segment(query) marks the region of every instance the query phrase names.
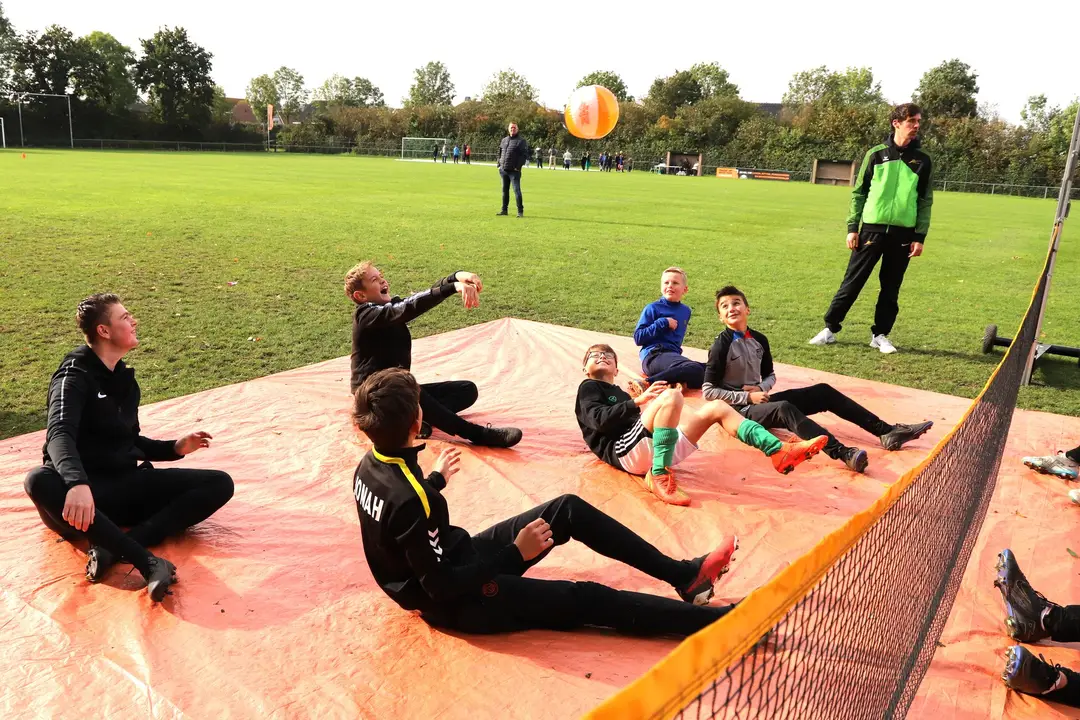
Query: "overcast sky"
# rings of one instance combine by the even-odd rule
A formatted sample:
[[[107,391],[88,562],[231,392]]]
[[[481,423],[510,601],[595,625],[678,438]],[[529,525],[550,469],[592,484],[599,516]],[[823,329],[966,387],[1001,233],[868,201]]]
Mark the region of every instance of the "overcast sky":
[[[278,7],[270,3],[191,0],[165,3],[106,0],[102,3],[68,0],[3,0],[4,11],[20,33],[58,23],[80,36],[95,30],[107,31],[138,52],[140,38],[150,37],[161,25],[184,26],[193,40],[213,53],[213,76],[230,97],[242,97],[250,78],[284,65],[298,69],[312,88],[334,73],[368,77],[382,90],[388,103],[397,106],[408,92],[414,69],[432,59],[447,65],[459,97],[475,96],[497,70],[513,67],[538,89],[542,103],[560,108],[580,77],[594,70],[609,69],[621,74],[633,95],[642,97],[654,79],[703,61],[716,61],[728,70],[744,99],[757,102],[779,102],[793,73],[821,65],[834,69],[870,65],[890,101],[908,101],[923,71],[956,56],[978,71],[979,103],[993,106],[1007,120],[1016,121],[1028,95],[1044,93],[1052,104],[1066,104],[1080,93],[1080,56],[1074,51],[1080,32],[1080,0],[1046,0],[1036,3],[1001,3],[943,0],[876,5],[866,0],[826,0],[816,3],[787,0],[731,2],[700,0],[648,4],[657,11],[634,15],[631,3],[565,6],[471,0],[460,2],[291,2]],[[622,17],[581,12],[587,7],[612,11]]]

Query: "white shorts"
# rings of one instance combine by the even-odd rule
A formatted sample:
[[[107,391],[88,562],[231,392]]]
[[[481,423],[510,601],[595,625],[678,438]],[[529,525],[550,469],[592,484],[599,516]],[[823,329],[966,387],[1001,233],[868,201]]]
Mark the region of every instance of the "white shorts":
[[[653,443],[650,435],[639,419],[631,429],[624,434],[616,443],[616,453],[620,461],[623,470],[631,474],[644,476],[653,466]],[[675,449],[672,465],[676,465],[683,461],[695,452],[699,448],[686,437],[682,430],[678,428],[678,438]]]

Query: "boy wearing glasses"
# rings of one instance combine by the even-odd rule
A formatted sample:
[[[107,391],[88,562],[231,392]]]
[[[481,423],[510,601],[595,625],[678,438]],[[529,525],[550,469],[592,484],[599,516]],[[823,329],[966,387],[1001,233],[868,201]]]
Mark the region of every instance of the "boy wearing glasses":
[[[712,425],[719,425],[730,435],[760,450],[770,457],[777,472],[786,474],[821,450],[827,441],[825,435],[797,443],[783,443],[758,423],[747,419],[723,402],[708,402],[700,410],[684,409],[681,386],[670,387],[663,381],[653,383],[635,398],[613,383],[618,370],[616,353],[608,344],[597,344],[589,347],[583,361],[583,369],[587,377],[578,387],[575,411],[584,440],[597,457],[614,467],[644,478],[645,487],[665,503],[684,506],[690,505],[690,498],[679,489],[671,468],[697,450],[697,442]]]

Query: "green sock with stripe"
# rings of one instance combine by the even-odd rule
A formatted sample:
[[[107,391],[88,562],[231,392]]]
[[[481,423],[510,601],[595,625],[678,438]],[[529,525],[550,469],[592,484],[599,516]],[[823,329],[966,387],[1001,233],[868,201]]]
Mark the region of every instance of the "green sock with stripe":
[[[659,427],[654,429],[652,434],[653,448],[653,460],[652,471],[654,475],[663,474],[672,464],[680,432],[675,428]]]
[[[759,423],[746,419],[739,426],[737,432],[737,438],[742,442],[758,449],[770,456],[780,451],[782,447],[782,442]]]

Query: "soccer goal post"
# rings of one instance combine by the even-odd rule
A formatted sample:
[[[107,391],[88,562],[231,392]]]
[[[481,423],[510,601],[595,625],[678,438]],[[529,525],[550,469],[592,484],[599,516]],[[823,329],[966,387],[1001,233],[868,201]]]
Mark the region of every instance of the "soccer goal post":
[[[449,145],[449,139],[445,138],[409,137],[403,137],[401,143],[401,159],[430,158],[436,152],[441,154],[443,145]]]

